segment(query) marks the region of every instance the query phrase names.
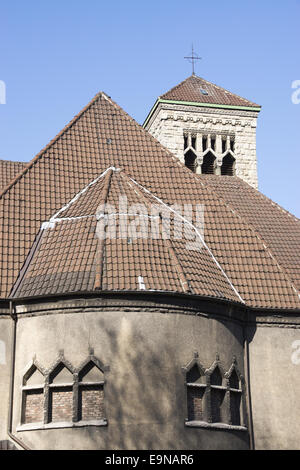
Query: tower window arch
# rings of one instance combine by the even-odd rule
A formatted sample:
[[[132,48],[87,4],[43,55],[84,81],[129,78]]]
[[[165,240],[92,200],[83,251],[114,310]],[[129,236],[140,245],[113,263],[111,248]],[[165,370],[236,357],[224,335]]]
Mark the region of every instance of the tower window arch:
[[[234,174],[234,170],[235,158],[229,153],[227,153],[223,158],[222,162],[221,171],[221,175],[233,176]]]
[[[208,152],[208,153],[204,155],[203,160],[202,167],[201,165],[202,174],[214,174],[215,160],[215,156],[210,152]]]
[[[197,162],[196,163],[197,156],[191,149],[186,152],[184,157],[185,159],[185,166],[191,170],[191,171],[196,172]]]

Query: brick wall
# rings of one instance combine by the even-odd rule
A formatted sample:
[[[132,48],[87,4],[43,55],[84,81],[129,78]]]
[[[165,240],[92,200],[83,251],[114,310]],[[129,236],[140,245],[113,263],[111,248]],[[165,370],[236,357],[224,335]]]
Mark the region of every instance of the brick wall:
[[[43,422],[44,417],[43,415],[44,397],[43,390],[31,390],[25,392],[24,413],[23,423],[30,423]]]
[[[201,388],[192,387],[188,387],[187,393],[188,395],[188,419],[192,421],[192,420],[201,421],[203,420],[203,400],[204,390]]]
[[[79,419],[84,420],[99,420],[104,418],[104,399],[103,388],[99,386],[94,386],[81,386],[79,390],[79,406],[80,408]]]
[[[51,422],[57,422],[64,421],[71,422],[72,420],[73,393],[72,387],[57,387],[51,390],[50,398],[51,408]]]

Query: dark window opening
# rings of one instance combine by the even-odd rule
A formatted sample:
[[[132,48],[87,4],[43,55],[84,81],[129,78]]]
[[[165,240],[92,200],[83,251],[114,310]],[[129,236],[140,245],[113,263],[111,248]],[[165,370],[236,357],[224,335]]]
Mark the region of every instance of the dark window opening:
[[[191,139],[191,144],[192,148],[196,149],[196,136],[192,136]]]
[[[226,154],[228,155],[225,155],[222,162],[221,171],[221,175],[233,176],[234,174],[234,164],[235,160],[232,156],[231,154]]]
[[[207,148],[207,138],[208,137],[204,136],[202,138],[202,148],[204,152]]]
[[[186,135],[184,135],[184,150],[187,149],[188,145],[188,136]]]
[[[233,138],[231,139],[230,140],[230,148],[232,152],[234,152],[235,144],[235,142]]]
[[[212,422],[220,422],[224,421],[222,414],[222,406],[225,395],[225,390],[213,388],[211,390],[211,410]]]
[[[241,425],[240,409],[241,403],[241,394],[238,392],[231,392],[230,395],[230,404],[231,424],[234,425]]]
[[[196,172],[197,163],[196,162],[196,155],[190,149],[185,155],[185,164],[191,171]]]
[[[202,166],[202,174],[214,174],[214,167],[215,157],[209,152],[204,156]]]
[[[216,139],[217,138],[213,137],[211,139],[211,146],[212,150],[214,150],[215,152]]]

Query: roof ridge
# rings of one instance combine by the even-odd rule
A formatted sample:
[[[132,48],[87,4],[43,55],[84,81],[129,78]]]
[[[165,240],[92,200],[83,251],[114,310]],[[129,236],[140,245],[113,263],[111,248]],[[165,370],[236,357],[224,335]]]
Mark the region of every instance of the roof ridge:
[[[54,138],[50,140],[46,146],[29,162],[27,164],[23,170],[9,183],[9,185],[0,192],[0,200],[10,189],[10,188],[14,186],[27,172],[43,155],[68,129],[70,129],[75,122],[93,105],[102,94],[104,92],[98,92],[90,102],[67,124],[65,126]]]

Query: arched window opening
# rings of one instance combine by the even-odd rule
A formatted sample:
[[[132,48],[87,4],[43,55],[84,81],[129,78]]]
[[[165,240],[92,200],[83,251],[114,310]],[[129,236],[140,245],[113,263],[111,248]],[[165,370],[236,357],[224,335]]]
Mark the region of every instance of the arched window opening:
[[[234,368],[229,378],[230,396],[230,417],[232,425],[241,425],[241,405],[242,391],[240,387],[240,381],[235,369]]]
[[[50,375],[49,386],[50,390],[49,399],[49,422],[68,422],[72,421],[73,411],[73,373],[61,362]]]
[[[210,377],[211,391],[211,419],[213,424],[215,422],[220,423],[225,421],[223,414],[223,405],[226,391],[226,387],[222,386],[223,380],[221,372],[217,365]]]
[[[22,424],[35,423],[43,423],[44,417],[44,377],[40,370],[34,365],[33,365],[25,375],[23,379],[23,386],[22,415],[21,420]]]
[[[221,175],[233,176],[234,174],[234,166],[235,160],[230,153],[226,155],[225,155],[222,161],[221,171]]]
[[[196,172],[197,163],[196,160],[197,156],[195,154],[192,150],[189,150],[185,155],[185,166],[191,170],[191,171]]]
[[[185,134],[184,137],[184,150],[188,148],[188,135]]]
[[[105,420],[104,401],[104,392],[103,388],[104,384],[104,374],[93,361],[89,361],[82,369],[79,374],[79,390],[78,419],[82,421],[99,420]]]
[[[188,417],[188,421],[204,421],[204,412],[203,401],[206,388],[206,379],[203,372],[199,368],[197,364],[194,364],[192,368],[188,371],[186,375],[187,385],[187,399]]]
[[[202,174],[214,174],[214,168],[215,158],[213,154],[209,152],[204,156],[201,170],[202,168]]]

